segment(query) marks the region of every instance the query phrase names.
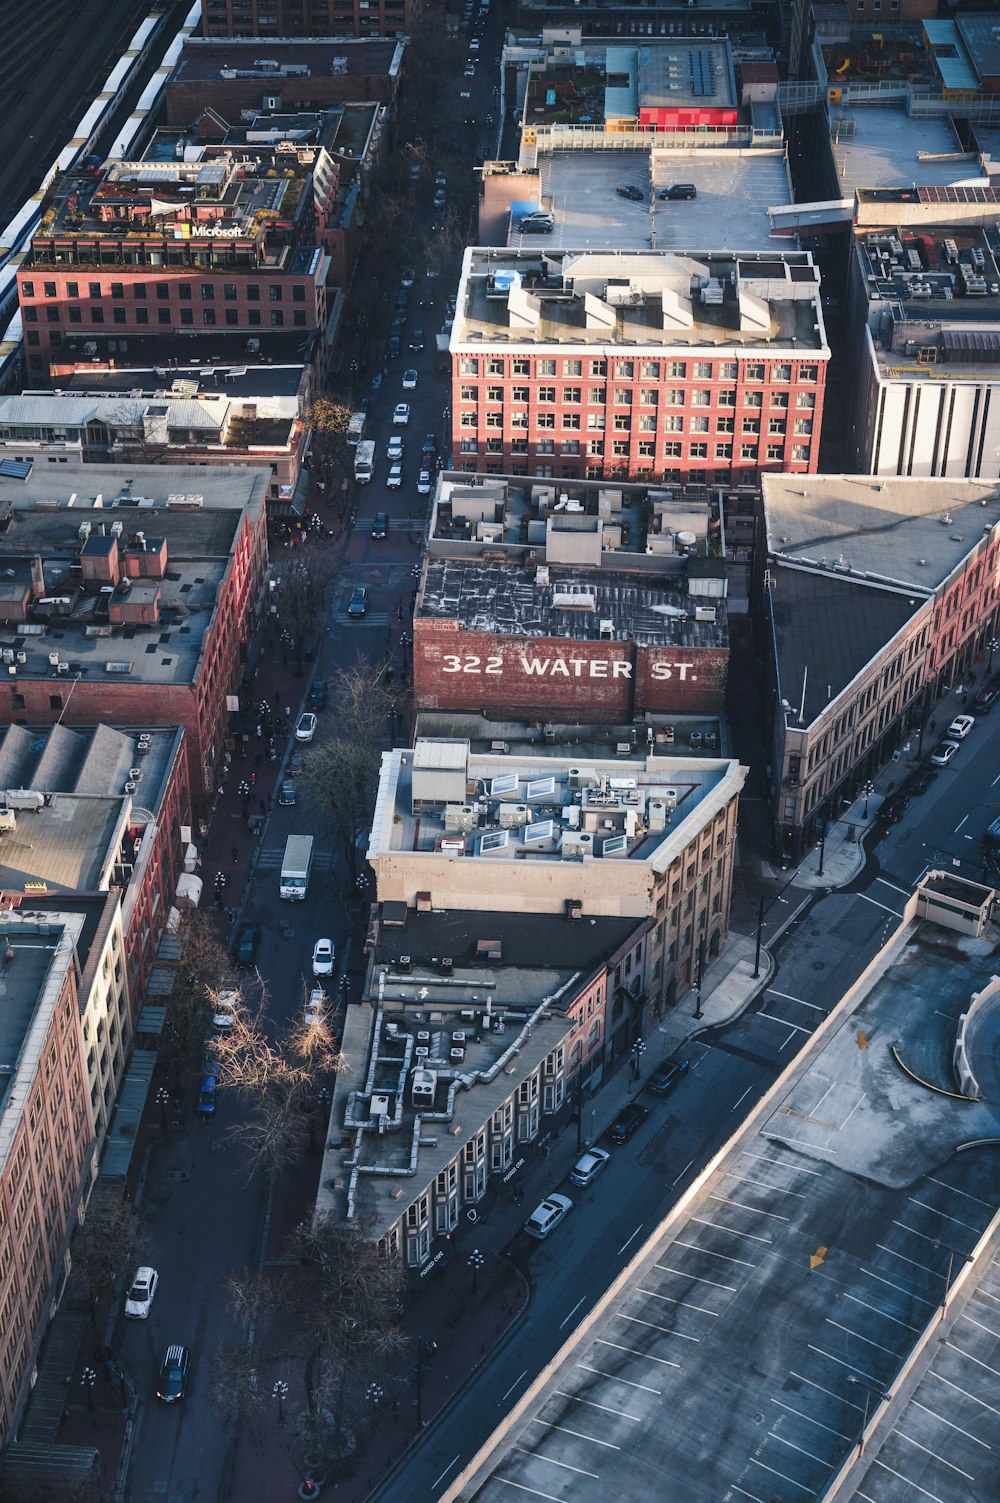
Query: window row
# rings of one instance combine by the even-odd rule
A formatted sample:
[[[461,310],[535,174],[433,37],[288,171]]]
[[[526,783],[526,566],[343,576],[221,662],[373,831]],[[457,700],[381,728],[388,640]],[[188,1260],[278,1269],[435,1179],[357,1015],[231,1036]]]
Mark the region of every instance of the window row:
[[[537,433],[550,430],[603,432],[609,425],[614,432],[707,434],[712,431],[718,434],[732,434],[736,431],[734,417],[716,417],[713,428],[709,417],[669,417],[658,424],[655,416],[618,414],[608,426],[604,413],[588,413],[585,424],[582,414],[564,410],[559,414],[542,412],[536,413],[532,424],[527,413],[504,414],[498,411],[487,411],[483,420],[476,409],[459,413],[459,428],[466,429],[528,430],[532,427]],[[761,418],[743,417],[738,430],[745,435],[759,435],[762,430]],[[765,431],[771,436],[784,436],[789,429],[785,418],[769,418]],[[796,436],[811,436],[813,425],[811,419],[794,419],[792,429]]]
[[[469,403],[524,404],[571,406],[583,405],[605,407],[608,403],[607,387],[553,386],[548,385],[503,387],[488,385],[481,387],[462,383],[459,388],[460,400]],[[617,388],[612,390],[611,405],[617,407],[657,407],[662,406],[736,407],[736,390],[715,390],[707,388],[665,388],[662,392],[649,388]],[[773,410],[788,410],[791,404],[789,391],[770,391],[766,405]],[[742,406],[760,409],[764,407],[764,392],[758,389],[743,389]],[[797,410],[814,410],[817,394],[800,390],[796,393],[795,406]]]
[[[608,360],[593,359],[490,355],[462,355],[459,360],[459,372],[463,375],[526,377],[562,376],[567,377],[605,377],[608,373]],[[736,381],[740,379],[740,361],[661,360],[620,358],[610,361],[612,378],[626,380],[689,379],[711,381]],[[819,373],[818,363],[804,363],[745,361],[741,363],[743,380],[783,384],[817,382]]]
[[[600,457],[609,451],[614,457],[629,458],[633,449],[629,440],[613,439],[607,452],[604,440],[569,440],[537,439],[530,448],[536,456],[555,454]],[[688,445],[672,441],[662,445],[661,458],[669,459],[733,461],[735,447],[730,443],[693,442]],[[758,444],[740,445],[739,460],[750,463],[777,462],[808,463],[810,455],[809,445],[792,445],[789,454],[784,443],[767,444],[762,457]],[[515,439],[505,446],[503,439],[487,437],[482,446],[486,454],[503,454],[506,450],[513,455],[529,455],[529,441]],[[635,458],[653,460],[657,459],[657,447],[654,440],[640,440],[635,446]],[[481,446],[476,437],[461,437],[458,450],[464,454],[477,454]]]
[[[125,283],[112,281],[106,287],[98,282],[88,282],[86,296],[94,300],[125,300],[126,292],[137,301],[147,300],[149,295],[147,284],[142,282]],[[207,282],[199,284],[201,301],[214,301],[220,284],[222,301],[237,301],[241,292],[248,301],[261,301],[261,286],[257,284],[244,284]],[[181,300],[192,300],[194,284],[187,282],[157,282],[153,284],[157,300],[166,301],[171,298],[171,290],[175,289]],[[55,282],[45,281],[42,285],[42,296],[47,299],[76,299],[80,297],[80,282],[68,281],[62,294]],[[270,283],[267,288],[267,301],[276,302],[284,301],[285,283]],[[306,288],[304,284],[291,284],[291,301],[302,302],[306,300]],[[35,283],[30,280],[21,280],[22,298],[35,299]]]

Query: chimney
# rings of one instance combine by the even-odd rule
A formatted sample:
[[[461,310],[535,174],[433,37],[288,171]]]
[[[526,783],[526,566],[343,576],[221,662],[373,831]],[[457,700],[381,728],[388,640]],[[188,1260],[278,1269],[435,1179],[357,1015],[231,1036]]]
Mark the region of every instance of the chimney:
[[[31,567],[31,584],[34,597],[39,598],[45,596],[45,584],[42,557],[37,554],[33,556]]]

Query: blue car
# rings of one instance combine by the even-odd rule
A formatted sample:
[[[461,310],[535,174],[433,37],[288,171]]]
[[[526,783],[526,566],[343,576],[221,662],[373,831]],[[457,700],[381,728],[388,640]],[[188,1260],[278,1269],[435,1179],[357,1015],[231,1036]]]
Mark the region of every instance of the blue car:
[[[214,1075],[208,1075],[202,1078],[199,1090],[197,1106],[197,1114],[204,1119],[214,1116],[216,1108],[217,1081]]]

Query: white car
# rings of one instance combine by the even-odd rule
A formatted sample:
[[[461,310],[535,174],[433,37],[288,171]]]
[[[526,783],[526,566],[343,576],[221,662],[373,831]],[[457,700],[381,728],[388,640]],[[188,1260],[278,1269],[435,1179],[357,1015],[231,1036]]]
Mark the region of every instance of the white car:
[[[310,992],[304,1011],[304,1022],[306,1027],[313,1027],[321,1024],[325,1021],[328,998],[322,987],[314,987]]]
[[[141,1266],[136,1271],[126,1297],[124,1311],[126,1316],[136,1319],[147,1319],[158,1284],[158,1273],[153,1267]]]
[[[309,743],[314,739],[317,723],[317,717],[313,712],[307,711],[300,716],[295,729],[295,738],[298,743]]]
[[[446,194],[444,189],[437,189],[434,195],[433,204],[434,208],[444,208],[446,200]],[[461,97],[466,98],[470,97],[468,89],[461,91]]]
[[[432,479],[430,470],[426,468],[422,468],[418,476],[417,487],[418,494],[425,495],[430,493],[432,486]]]
[[[332,975],[335,961],[335,946],[330,938],[320,938],[315,943],[312,956],[312,968],[314,976]]]
[[[418,380],[418,374],[416,370],[409,369],[404,372],[402,381],[403,389],[412,390],[416,388]]]
[[[386,487],[390,489],[397,489],[401,487],[402,483],[402,464],[397,462],[391,465],[386,481]]]
[[[946,736],[951,739],[959,741],[964,740],[974,727],[975,723],[975,716],[963,714],[956,717],[947,729]]]
[[[392,421],[394,425],[404,425],[408,424],[410,416],[410,408],[408,403],[397,403],[394,408]]]
[[[240,1004],[240,993],[234,989],[225,989],[219,992],[213,1008],[212,1025],[215,1030],[222,1033],[229,1032],[235,1025]]]
[[[387,445],[386,454],[387,459],[391,462],[396,462],[401,461],[403,457],[404,447],[403,438],[399,435],[394,435],[390,437]]]
[[[942,767],[948,765],[960,748],[959,743],[953,740],[942,740],[935,748],[930,757],[932,765]]]
[[[610,1160],[611,1155],[608,1151],[600,1148],[593,1148],[582,1155],[570,1172],[570,1178],[574,1183],[583,1187],[589,1186],[602,1171]]]
[[[476,69],[474,63],[470,62],[466,66],[464,70],[464,76],[467,78],[471,78],[475,76]]]
[[[543,1240],[563,1221],[573,1206],[573,1202],[566,1196],[558,1193],[552,1193],[541,1202],[524,1224],[524,1230],[530,1236],[538,1240]]]
[[[401,287],[409,289],[414,285],[415,275],[413,268],[405,268],[402,273],[401,280]],[[419,164],[415,164],[417,167],[417,176],[421,175]],[[413,172],[411,167],[411,177]]]

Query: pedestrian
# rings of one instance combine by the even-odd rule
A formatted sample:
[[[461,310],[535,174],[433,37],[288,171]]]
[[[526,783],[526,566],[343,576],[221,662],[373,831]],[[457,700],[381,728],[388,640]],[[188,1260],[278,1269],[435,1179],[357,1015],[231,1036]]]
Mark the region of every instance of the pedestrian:
[[[290,707],[286,706],[285,711],[285,717],[287,721],[290,721],[292,712]]]
[[[234,845],[231,849],[231,854],[232,860],[234,864],[238,861],[238,848]]]
[[[256,783],[256,772],[252,771],[250,775],[250,783],[251,787],[254,787]]]

